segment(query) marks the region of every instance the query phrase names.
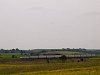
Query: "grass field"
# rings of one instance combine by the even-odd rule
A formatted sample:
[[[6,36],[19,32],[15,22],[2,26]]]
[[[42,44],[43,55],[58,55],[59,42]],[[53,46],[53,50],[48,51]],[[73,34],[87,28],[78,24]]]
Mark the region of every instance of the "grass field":
[[[87,59],[82,62],[81,60],[81,62],[77,62],[78,59],[69,59],[70,61],[67,60],[66,62],[63,62],[58,59],[50,59],[50,63],[47,63],[45,59],[28,60],[22,60],[18,58],[22,55],[21,54],[7,53],[9,54],[5,53],[3,54],[1,54],[0,57],[0,75],[100,75],[100,57],[90,58]],[[12,55],[15,55],[15,58],[12,58]]]
[[[100,75],[100,59],[93,58],[91,59],[87,59],[86,61],[80,62],[75,62],[77,61],[73,62],[71,61],[63,63],[62,62],[48,63],[44,62],[40,60],[40,61],[38,60],[37,62],[31,61],[21,61],[14,59],[11,60],[15,60],[10,62],[10,58],[9,61],[6,63],[2,63],[1,61],[0,66],[0,75]],[[3,61],[7,61],[6,59]]]
[[[88,68],[81,68],[67,69],[56,70],[50,71],[46,71],[32,72],[18,73],[12,74],[10,75],[100,75],[100,71],[99,67],[90,67]]]

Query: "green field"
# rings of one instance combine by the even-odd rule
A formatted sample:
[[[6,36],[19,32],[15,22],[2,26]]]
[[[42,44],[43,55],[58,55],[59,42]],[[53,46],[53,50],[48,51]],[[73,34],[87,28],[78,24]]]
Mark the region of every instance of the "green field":
[[[49,53],[52,54],[60,54],[65,55],[78,54],[82,54],[80,52],[76,52],[66,51],[55,51],[51,52],[47,52],[49,55]]]

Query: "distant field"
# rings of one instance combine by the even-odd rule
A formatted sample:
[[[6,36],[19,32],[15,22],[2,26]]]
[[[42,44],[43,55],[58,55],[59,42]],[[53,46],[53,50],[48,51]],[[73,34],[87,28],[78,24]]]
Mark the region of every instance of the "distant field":
[[[74,54],[82,54],[78,52],[64,51],[54,51],[52,52],[48,52],[46,53],[56,54],[54,53],[59,54],[67,55]]]
[[[19,53],[0,53],[0,58],[12,58],[12,55],[15,55],[15,58],[18,58],[22,55]]]

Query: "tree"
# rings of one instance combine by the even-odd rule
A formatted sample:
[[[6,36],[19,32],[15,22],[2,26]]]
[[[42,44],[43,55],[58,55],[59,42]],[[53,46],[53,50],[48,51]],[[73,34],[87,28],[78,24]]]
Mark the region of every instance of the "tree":
[[[12,55],[12,58],[15,58],[15,55]]]
[[[21,55],[23,55],[23,51],[22,50],[20,51]]]
[[[18,47],[17,49],[16,47],[16,51],[19,51]]]
[[[59,58],[63,61],[61,62],[65,62],[67,58],[65,55],[63,55]]]

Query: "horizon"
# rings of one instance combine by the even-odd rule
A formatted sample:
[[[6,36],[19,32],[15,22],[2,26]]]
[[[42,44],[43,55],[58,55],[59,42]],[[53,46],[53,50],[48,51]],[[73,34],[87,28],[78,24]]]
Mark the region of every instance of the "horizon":
[[[62,48],[40,48],[28,49],[23,49],[17,48],[20,50],[30,50],[43,49],[64,49]],[[100,49],[92,48],[93,49],[89,48],[82,48],[81,49],[92,50],[100,50]],[[7,50],[18,49],[16,48],[9,48],[11,49],[0,48],[0,51],[2,49]],[[80,49],[80,48],[68,48],[70,49]],[[67,48],[63,48],[66,49],[67,49]]]

